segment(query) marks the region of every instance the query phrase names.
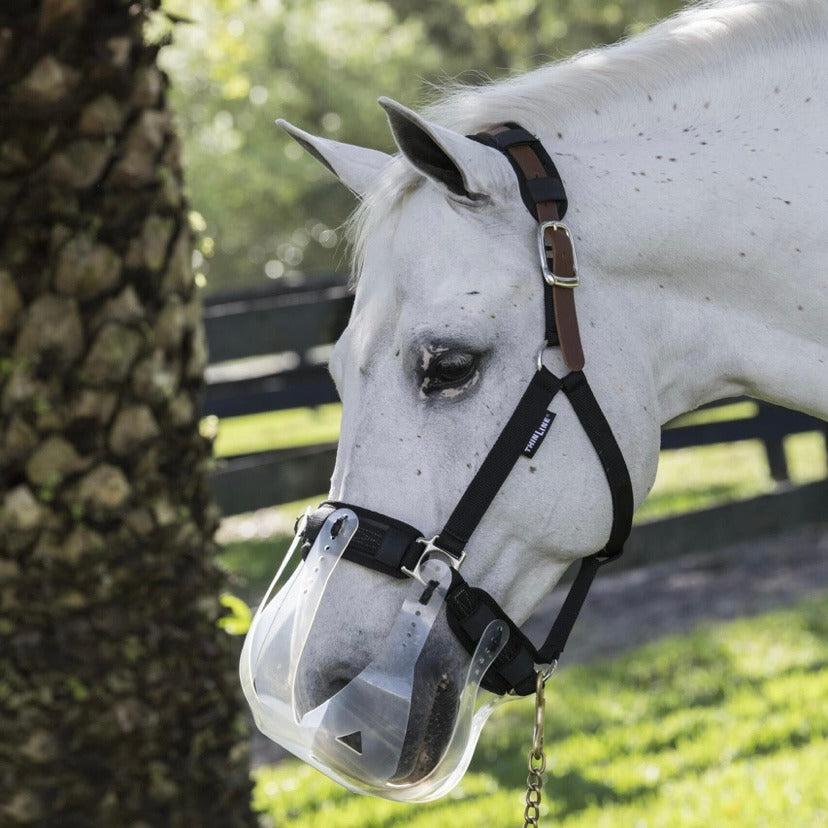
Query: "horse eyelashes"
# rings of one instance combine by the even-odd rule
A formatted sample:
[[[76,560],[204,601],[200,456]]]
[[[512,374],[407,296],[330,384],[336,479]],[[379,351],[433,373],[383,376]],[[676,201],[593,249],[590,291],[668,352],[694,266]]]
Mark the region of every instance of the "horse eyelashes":
[[[475,379],[479,373],[477,369],[477,357],[473,353],[461,351],[447,351],[434,355],[424,372],[421,388],[423,392],[427,394],[454,389],[458,391]]]

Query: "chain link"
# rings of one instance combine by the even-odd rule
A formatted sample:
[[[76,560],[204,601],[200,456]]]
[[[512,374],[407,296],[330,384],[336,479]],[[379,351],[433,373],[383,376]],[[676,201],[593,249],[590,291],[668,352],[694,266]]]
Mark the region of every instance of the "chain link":
[[[535,700],[535,716],[533,738],[533,745],[528,756],[528,771],[524,815],[524,828],[537,828],[539,821],[543,781],[542,776],[546,769],[546,757],[544,751],[544,722],[545,704],[544,683],[547,676],[543,671],[538,671],[537,678]]]

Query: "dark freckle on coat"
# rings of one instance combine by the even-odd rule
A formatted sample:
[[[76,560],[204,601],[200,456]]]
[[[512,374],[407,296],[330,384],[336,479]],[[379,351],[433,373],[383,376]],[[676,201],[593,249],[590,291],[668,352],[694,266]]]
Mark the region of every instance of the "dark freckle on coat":
[[[660,160],[664,157],[661,155],[657,155],[654,157],[658,160]]]
[[[798,311],[803,311],[804,309],[805,308],[801,305],[798,305],[797,308]]]
[[[640,171],[639,174],[641,176],[646,176],[646,172],[642,171]]]
[[[791,203],[791,201],[789,200],[783,200],[786,205],[790,205]]]
[[[597,108],[593,110],[595,115],[599,115],[600,114],[598,109]]]
[[[705,301],[711,301],[710,297],[709,296],[705,296]]]
[[[557,132],[556,134],[558,139],[563,139],[563,136],[561,132]]]
[[[640,192],[640,189],[637,187],[634,188],[635,192]]]
[[[490,314],[490,318],[495,319],[496,317],[496,315],[494,314]]]
[[[416,475],[419,476],[422,474],[421,470],[419,469],[416,470]]]
[[[774,94],[778,94],[780,90],[780,89],[778,86],[773,89]]]
[[[703,108],[708,109],[710,106],[710,101],[706,101],[703,105]]]
[[[677,103],[674,102],[672,106],[673,111],[676,111],[677,109]]]
[[[472,468],[471,463],[467,463],[466,465],[467,469],[471,469]]]
[[[662,284],[658,284],[658,288],[660,289],[664,289],[664,285]]]
[[[678,160],[674,157],[671,157],[667,160],[671,162],[675,162]]]
[[[400,354],[400,350],[398,349],[395,353],[395,357],[398,357]]]
[[[653,98],[652,98],[651,94],[648,93],[647,96],[648,101],[651,102],[652,102]]]
[[[465,294],[470,296],[473,295],[479,295],[479,291],[470,291]]]
[[[747,253],[740,251],[739,254],[740,257],[745,257]]]
[[[804,101],[806,103],[810,103],[811,101],[811,97],[806,97]]]
[[[795,247],[795,252],[800,253],[801,253],[801,249],[797,247]]]
[[[537,467],[533,466],[529,466],[529,469],[530,473],[535,473],[537,469]]]
[[[698,143],[703,146],[707,145],[707,142],[705,141],[701,141]]]

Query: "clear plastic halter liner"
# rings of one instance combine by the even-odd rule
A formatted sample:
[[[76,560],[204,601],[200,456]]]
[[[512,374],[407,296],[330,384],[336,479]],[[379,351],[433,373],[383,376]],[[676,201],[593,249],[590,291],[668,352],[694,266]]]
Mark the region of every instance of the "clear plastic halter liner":
[[[446,794],[464,774],[482,727],[498,698],[535,693],[539,677],[559,658],[598,568],[619,556],[632,523],[633,493],[622,453],[582,370],[583,359],[573,295],[578,282],[571,234],[561,222],[567,207],[566,195],[556,168],[537,138],[514,123],[470,137],[503,153],[514,167],[524,202],[537,223],[544,292],[545,347],[560,346],[570,372],[560,379],[543,366],[542,348],[532,380],[441,531],[429,539],[411,525],[353,504],[325,503],[302,520],[295,540],[251,624],[240,659],[241,683],[258,727],[270,738],[351,790],[404,801],[424,801]],[[514,466],[535,455],[555,417],[548,406],[559,390],[566,395],[603,468],[611,495],[613,516],[609,539],[603,549],[584,559],[545,641],[535,647],[489,593],[467,583],[459,572],[468,541]],[[401,581],[408,587],[382,649],[357,675],[321,703],[302,691],[301,678],[313,670],[306,648],[327,589],[343,558]],[[406,738],[413,716],[433,702],[417,680],[417,666],[438,621],[442,616],[470,658],[450,733],[441,733],[440,749],[416,775],[406,754]],[[272,594],[299,549],[304,557],[283,587]]]
[[[306,557],[276,596],[270,596],[296,548],[300,532],[255,616],[244,645],[240,664],[241,684],[260,731],[351,790],[403,800],[427,800],[441,795],[455,785],[466,769],[480,731],[498,697],[484,692],[489,699],[478,699],[482,677],[508,641],[509,627],[499,619],[490,623],[471,658],[452,735],[441,758],[427,776],[412,783],[394,782],[405,740],[412,702],[416,702],[415,667],[452,582],[451,568],[439,559],[424,560],[418,574],[425,583],[413,579],[383,649],[376,658],[342,689],[318,706],[303,713],[296,697],[296,677],[313,622],[331,576],[358,527],[359,519],[353,511],[343,507],[330,513]]]

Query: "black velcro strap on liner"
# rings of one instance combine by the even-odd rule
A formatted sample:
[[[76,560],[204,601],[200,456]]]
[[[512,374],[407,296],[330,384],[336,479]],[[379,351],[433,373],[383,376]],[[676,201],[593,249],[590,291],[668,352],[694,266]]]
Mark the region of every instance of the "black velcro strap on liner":
[[[425,547],[416,541],[423,536],[419,530],[403,522],[357,506],[325,501],[309,518],[305,533],[306,544],[302,554],[306,555],[326,519],[338,508],[346,508],[356,513],[360,524],[341,557],[366,567],[400,579],[408,577],[401,568],[414,569]]]
[[[513,691],[520,695],[527,695],[535,691],[535,649],[529,640],[488,593],[479,588],[469,586],[455,570],[453,583],[446,598],[446,609],[449,626],[468,653],[473,654],[487,626],[494,620],[500,620],[507,624],[510,630],[509,641],[484,675],[482,687],[500,695]]]

